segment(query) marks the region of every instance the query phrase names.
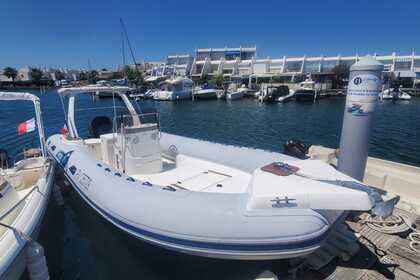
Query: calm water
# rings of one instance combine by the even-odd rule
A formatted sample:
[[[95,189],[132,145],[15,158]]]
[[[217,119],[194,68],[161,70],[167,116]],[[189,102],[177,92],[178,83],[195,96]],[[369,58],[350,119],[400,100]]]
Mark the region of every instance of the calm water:
[[[45,247],[52,279],[198,279],[251,279],[265,269],[281,272],[284,267],[282,262],[243,262],[210,260],[185,256],[160,249],[138,242],[134,242],[99,218],[78,196],[69,189],[65,194],[66,203],[64,207],[57,206],[54,201],[50,202],[39,240]],[[157,110],[160,114],[162,131],[229,144],[253,147],[282,152],[282,144],[289,139],[301,139],[306,143],[335,147],[339,146],[339,141],[344,104],[344,98],[332,98],[322,100],[315,104],[298,104],[293,102],[284,104],[261,104],[254,100],[247,99],[233,102],[214,101],[170,103],[146,101],[141,103],[143,112]],[[420,99],[414,99],[408,103],[399,103],[385,102],[378,105],[374,121],[374,129],[370,144],[370,155],[381,158],[420,166]],[[37,143],[36,134],[32,133],[24,136],[17,136],[16,129],[17,124],[30,118],[32,113],[30,105],[19,102],[0,103],[0,148],[6,148],[11,156],[25,148]],[[52,91],[41,97],[47,136],[57,133],[64,124],[64,120],[61,102],[56,93]],[[77,113],[81,134],[86,136],[88,124],[97,111],[82,111]],[[91,96],[85,96],[77,103],[82,107],[112,105],[112,100],[103,100],[92,102]],[[112,114],[107,112],[101,111],[100,114]]]

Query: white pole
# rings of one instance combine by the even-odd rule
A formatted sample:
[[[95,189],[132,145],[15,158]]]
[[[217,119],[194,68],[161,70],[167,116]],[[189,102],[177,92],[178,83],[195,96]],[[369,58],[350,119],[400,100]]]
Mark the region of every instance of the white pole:
[[[36,118],[36,122],[37,122],[40,145],[43,157],[46,157],[45,142],[45,137],[43,124],[42,119],[42,115],[41,111],[40,104],[39,100],[34,100],[33,103],[34,103]]]
[[[376,60],[371,57],[364,57],[351,66],[349,82],[343,121],[343,125],[340,142],[340,153],[338,163],[338,170],[360,181],[364,178],[366,164],[368,155],[369,139],[372,126],[373,115],[382,85],[382,79],[381,77],[384,66]]]

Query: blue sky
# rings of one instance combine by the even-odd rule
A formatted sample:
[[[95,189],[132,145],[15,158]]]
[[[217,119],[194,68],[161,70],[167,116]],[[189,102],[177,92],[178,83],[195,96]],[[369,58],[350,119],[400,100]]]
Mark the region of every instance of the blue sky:
[[[167,54],[192,53],[197,47],[221,47],[252,46],[256,45],[259,57],[271,57],[311,55],[361,54],[386,53],[394,50],[400,53],[411,53],[412,49],[420,53],[420,0],[395,1],[387,0],[342,1],[338,0],[300,1],[245,1],[183,1],[101,0],[74,0],[68,1],[22,0],[3,2],[0,11],[1,26],[0,31],[0,68],[7,66],[19,67],[24,65],[49,66],[87,67],[89,57],[93,68],[106,67],[113,67],[121,63],[121,48],[119,18],[124,20],[138,60],[162,60]]]

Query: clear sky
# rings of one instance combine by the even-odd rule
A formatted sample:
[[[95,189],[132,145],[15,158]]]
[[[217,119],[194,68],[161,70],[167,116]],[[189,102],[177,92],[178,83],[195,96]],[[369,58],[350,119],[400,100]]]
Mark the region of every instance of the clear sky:
[[[414,49],[420,54],[420,0],[393,1],[389,0],[359,0],[355,1],[327,0],[295,0],[291,1],[235,0],[192,1],[176,0],[172,1],[150,0],[74,0],[68,1],[18,0],[3,2],[0,9],[0,68],[7,66],[21,67],[25,65],[40,66],[62,66],[86,68],[89,57],[93,68],[112,67],[122,63],[119,18],[124,18],[138,61],[148,61],[163,60],[166,55],[175,54],[193,53],[195,48],[218,47],[257,46],[258,57],[272,57],[312,55],[360,54],[387,53],[393,51],[408,54]]]

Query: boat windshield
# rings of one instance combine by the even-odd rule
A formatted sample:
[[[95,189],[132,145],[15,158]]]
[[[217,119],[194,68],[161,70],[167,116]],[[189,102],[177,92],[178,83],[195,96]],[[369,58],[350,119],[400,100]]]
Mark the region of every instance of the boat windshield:
[[[111,133],[117,131],[121,128],[121,124],[124,123],[124,126],[133,125],[134,122],[130,112],[124,102],[119,98],[93,98],[90,94],[79,95],[75,102],[75,122],[77,126],[79,137],[84,138],[95,137],[93,131],[93,127],[98,120],[100,120],[100,125],[107,126],[109,127],[107,132]],[[135,115],[139,118],[141,123],[145,123],[158,122],[157,112],[152,108],[146,108],[144,113],[137,102],[131,102],[135,110]]]

